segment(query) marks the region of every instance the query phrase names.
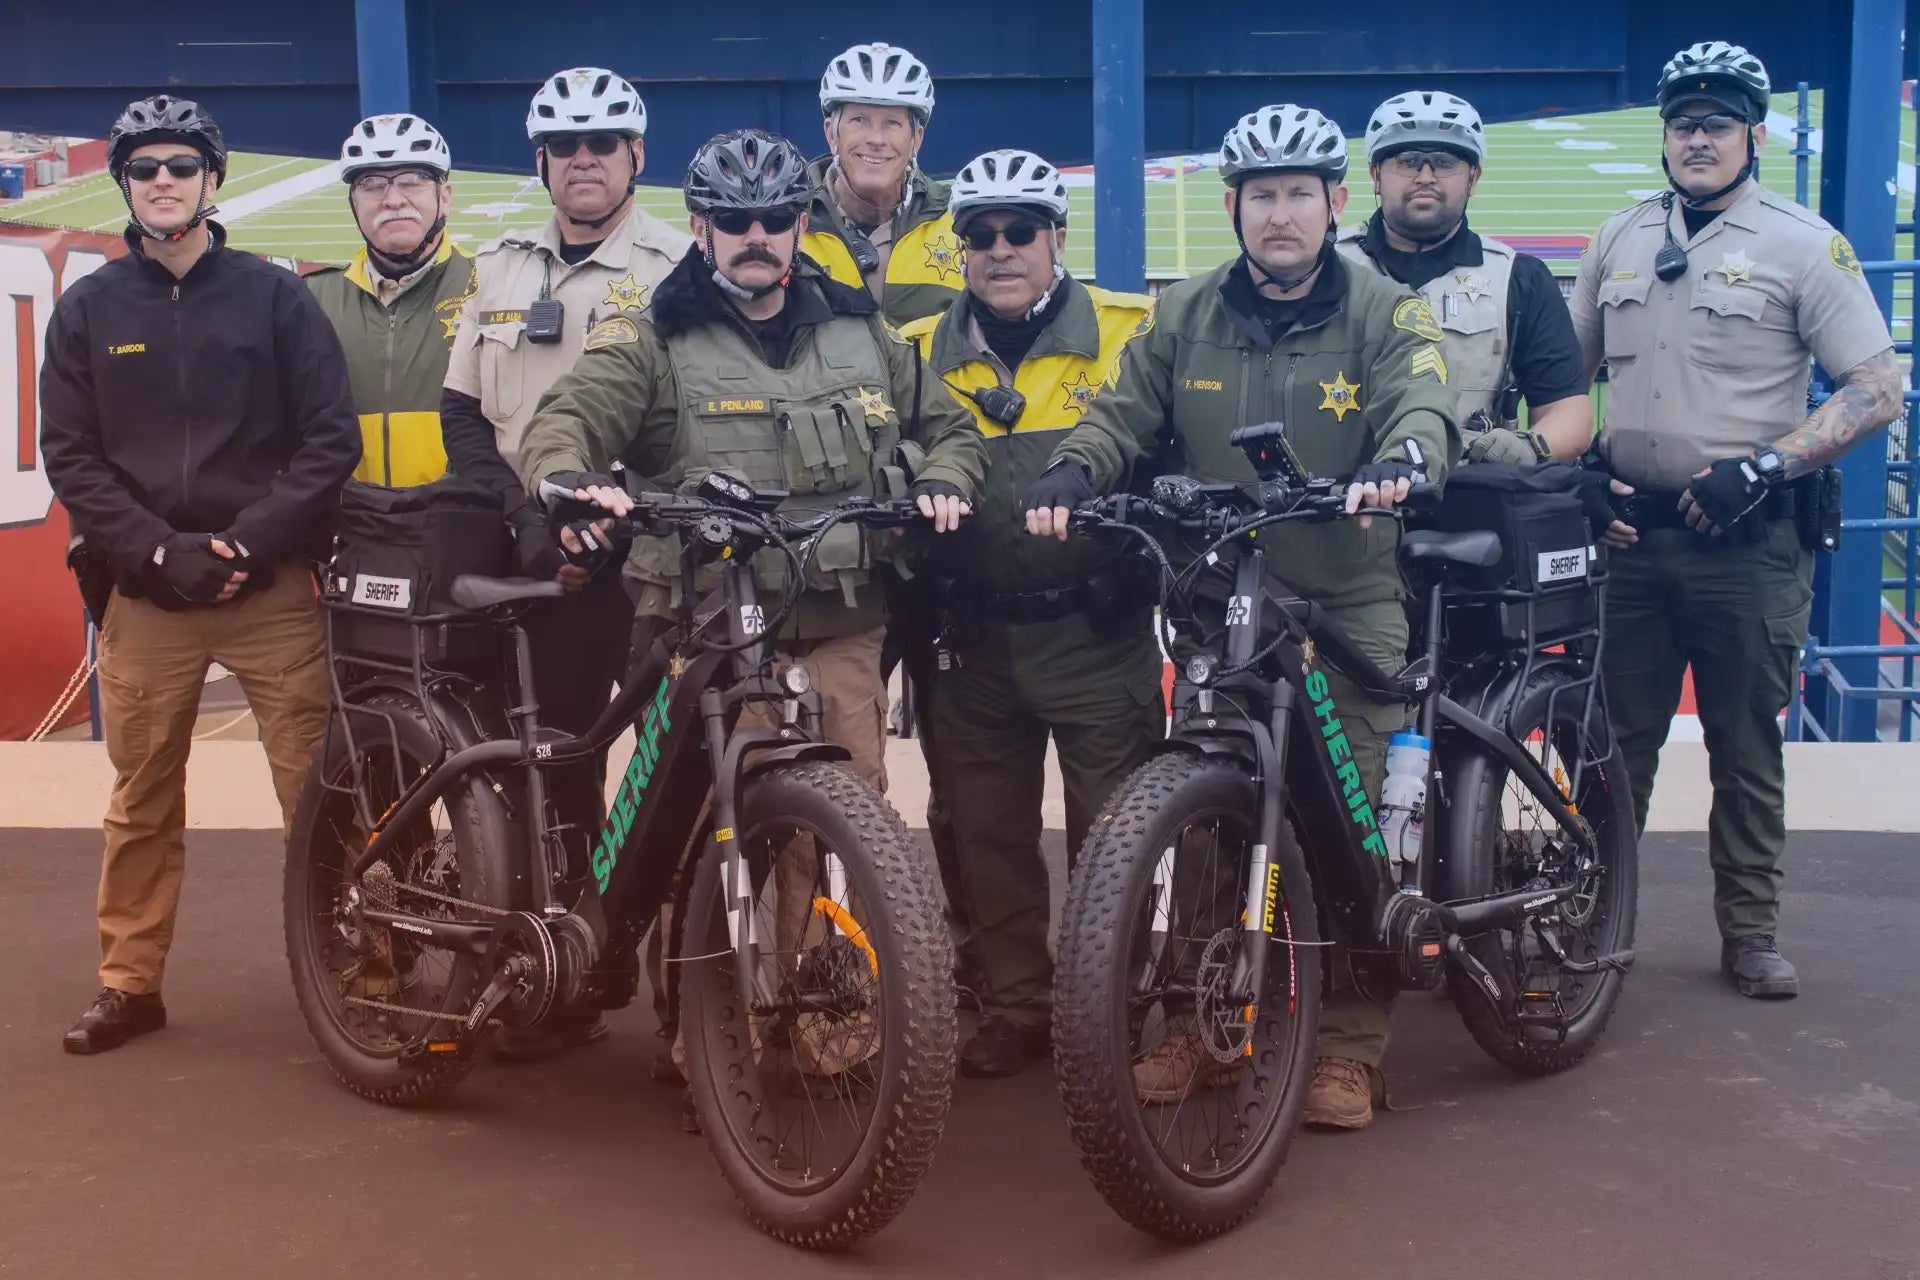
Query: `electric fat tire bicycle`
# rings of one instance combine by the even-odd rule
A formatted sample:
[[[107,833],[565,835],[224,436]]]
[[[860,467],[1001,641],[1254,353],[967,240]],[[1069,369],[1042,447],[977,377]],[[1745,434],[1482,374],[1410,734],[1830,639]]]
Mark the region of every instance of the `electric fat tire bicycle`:
[[[1233,487],[1162,477],[1150,498],[1118,495],[1074,512],[1077,528],[1117,531],[1141,542],[1171,583],[1162,617],[1192,620],[1168,646],[1180,670],[1171,738],[1106,801],[1082,850],[1066,902],[1056,966],[1053,1049],[1071,1136],[1098,1191],[1126,1222],[1168,1240],[1201,1240],[1244,1221],[1277,1177],[1300,1121],[1312,1072],[1323,984],[1336,969],[1366,998],[1444,984],[1477,1044],[1520,1074],[1553,1073],[1580,1061],[1606,1028],[1633,959],[1637,839],[1623,761],[1608,725],[1600,682],[1597,600],[1591,625],[1550,643],[1491,644],[1466,624],[1474,607],[1532,608],[1512,591],[1474,592],[1461,585],[1501,559],[1498,533],[1406,532],[1399,558],[1424,612],[1411,665],[1391,675],[1275,576],[1259,534],[1287,522],[1344,519],[1344,483],[1308,480],[1271,425],[1235,432],[1262,477],[1257,503]],[[1352,758],[1351,743],[1326,678],[1329,664],[1378,699],[1414,707],[1418,732],[1433,744],[1415,860],[1395,860]],[[1212,631],[1179,604],[1204,577],[1231,574],[1223,624]],[[1150,531],[1198,533],[1210,546],[1178,576]]]
[[[820,696],[799,664],[773,674],[772,640],[799,597],[812,544],[841,522],[894,529],[922,519],[910,504],[851,499],[800,522],[772,514],[785,494],[759,494],[717,475],[694,497],[643,497],[623,525],[627,534],[681,536],[685,602],[590,731],[572,738],[540,726],[523,613],[560,590],[554,582],[464,577],[452,583],[454,610],[412,618],[412,661],[383,664],[335,653],[332,722],[292,823],[285,876],[285,939],[298,1003],[317,1045],[348,1088],[379,1103],[409,1105],[439,1097],[466,1073],[487,1034],[628,1003],[638,985],[634,949],[664,902],[675,903],[670,964],[693,1101],[720,1170],[754,1221],[778,1239],[813,1248],[842,1248],[886,1225],[909,1200],[928,1167],[949,1107],[957,1052],[952,952],[931,862],[884,796],[834,763],[848,753],[822,740]],[[563,822],[550,801],[552,770],[585,769],[630,725],[636,745],[602,829],[587,832]],[[786,557],[786,598],[763,607],[748,563],[759,551]],[[719,587],[701,599],[692,588],[698,569],[718,567]],[[440,661],[491,644],[497,663]],[[354,605],[328,598],[329,638]]]

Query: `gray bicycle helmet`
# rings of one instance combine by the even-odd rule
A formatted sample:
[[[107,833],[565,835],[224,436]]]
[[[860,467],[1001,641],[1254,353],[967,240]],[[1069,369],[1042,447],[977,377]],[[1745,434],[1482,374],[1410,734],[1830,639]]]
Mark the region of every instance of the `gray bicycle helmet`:
[[[1724,106],[1751,124],[1766,120],[1771,92],[1769,77],[1762,62],[1743,47],[1718,40],[1697,43],[1675,54],[1662,69],[1656,96],[1663,118],[1672,114],[1671,108],[1690,98],[1706,98]]]
[[[1318,173],[1330,183],[1343,182],[1348,166],[1346,140],[1337,124],[1315,109],[1289,104],[1267,105],[1242,117],[1226,134],[1221,147],[1221,178],[1234,186],[1246,177],[1265,172],[1302,171]]]
[[[682,189],[688,211],[699,215],[722,209],[806,208],[815,192],[803,155],[790,141],[775,133],[757,129],[740,129],[716,135],[700,147],[687,169]]]

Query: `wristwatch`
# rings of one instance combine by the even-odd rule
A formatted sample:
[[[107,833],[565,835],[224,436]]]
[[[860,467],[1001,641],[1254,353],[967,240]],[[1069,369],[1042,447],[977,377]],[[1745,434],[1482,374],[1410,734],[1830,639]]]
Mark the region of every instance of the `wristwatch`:
[[[1784,459],[1776,449],[1768,447],[1757,451],[1753,458],[1753,464],[1763,483],[1770,488],[1779,483],[1784,477]]]

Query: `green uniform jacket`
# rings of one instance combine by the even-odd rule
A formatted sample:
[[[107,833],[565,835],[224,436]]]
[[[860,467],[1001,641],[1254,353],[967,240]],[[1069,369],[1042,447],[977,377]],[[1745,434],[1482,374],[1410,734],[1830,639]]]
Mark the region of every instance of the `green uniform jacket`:
[[[388,307],[380,303],[364,247],[345,268],[326,268],[306,276],[307,284],[337,332],[348,359],[352,390],[363,438],[363,454],[353,478],[389,486],[413,486],[437,480],[447,469],[438,408],[462,303],[475,291],[474,261],[447,238],[420,277]]]
[[[1080,538],[1067,543],[1028,536],[1023,524],[1024,501],[1034,481],[1047,466],[1054,447],[1081,421],[1130,338],[1150,327],[1154,301],[1148,296],[1090,288],[1069,276],[1049,304],[1059,310],[1012,375],[976,343],[973,327],[974,299],[964,292],[943,317],[918,320],[903,328],[903,335],[917,342],[932,368],[951,386],[968,393],[998,385],[1010,385],[1023,395],[1026,407],[1010,428],[990,419],[969,399],[991,461],[973,516],[954,537],[939,540],[933,545],[940,574],[986,590],[1028,592],[1079,584],[1121,549],[1109,540]]]
[[[1417,440],[1428,461],[1428,478],[1440,483],[1461,449],[1455,406],[1439,344],[1442,335],[1425,302],[1386,276],[1351,269],[1329,253],[1322,285],[1329,302],[1316,309],[1311,302],[1301,321],[1271,344],[1254,312],[1252,284],[1241,260],[1171,286],[1161,295],[1151,329],[1129,342],[1110,385],[1096,398],[1083,420],[1054,453],[1089,466],[1096,489],[1108,492],[1123,483],[1135,461],[1148,456],[1155,471],[1253,487],[1255,472],[1228,437],[1236,427],[1280,421],[1300,462],[1314,477],[1345,479],[1368,461],[1400,460],[1403,440]],[[1304,595],[1334,608],[1399,598],[1398,522],[1378,519],[1365,531],[1352,519],[1320,524],[1295,523],[1263,537],[1273,571]]]
[[[892,222],[892,242],[883,279],[881,305],[884,318],[895,326],[942,313],[965,289],[959,241],[948,212],[949,184],[930,179],[916,167],[909,172],[907,200]],[[801,248],[836,280],[858,289],[866,286],[846,244],[847,228],[827,188],[830,157],[821,157],[809,168],[818,190],[809,212],[809,229]]]
[[[522,439],[518,468],[530,493],[542,478],[560,471],[606,471],[616,459],[654,485],[685,488],[695,483],[711,453],[767,454],[778,467],[785,452],[782,438],[770,434],[764,450],[757,443],[762,426],[770,431],[786,379],[770,376],[756,388],[753,364],[730,355],[742,346],[757,354],[757,339],[715,286],[700,250],[695,246],[660,285],[645,317],[614,317],[595,327],[577,364],[545,394]],[[913,346],[880,322],[874,302],[863,290],[839,285],[803,256],[797,260],[787,306],[798,308],[786,371],[817,365],[824,326],[855,326],[870,342],[875,380],[886,384],[858,394],[859,417],[882,438],[894,431],[926,452],[917,478],[947,481],[970,498],[978,491],[987,466],[985,445],[969,414],[922,362]],[[810,639],[850,633],[880,625],[886,617],[879,583],[865,580],[849,601],[845,589],[817,588],[804,593],[787,638]],[[686,357],[721,369],[739,387],[735,396],[690,407],[678,383],[670,341]],[[832,504],[838,494],[865,491],[865,476],[813,489],[818,476],[790,476],[791,505],[813,509]],[[643,584],[642,610],[657,611],[660,603],[643,589],[661,587],[657,543],[642,539],[627,570]],[[815,407],[794,413],[794,424],[854,420],[850,414]],[[830,352],[827,358],[859,381],[865,374]],[[702,332],[719,326],[728,332],[698,347]],[[797,424],[787,434],[796,441],[808,433]],[[836,336],[833,353],[851,349]]]

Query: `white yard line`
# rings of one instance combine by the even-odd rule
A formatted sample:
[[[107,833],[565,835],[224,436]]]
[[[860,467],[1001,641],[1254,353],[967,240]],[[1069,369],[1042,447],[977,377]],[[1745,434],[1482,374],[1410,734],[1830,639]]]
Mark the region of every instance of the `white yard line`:
[[[224,222],[235,222],[290,200],[339,182],[338,163],[324,164],[222,203],[219,217]]]

